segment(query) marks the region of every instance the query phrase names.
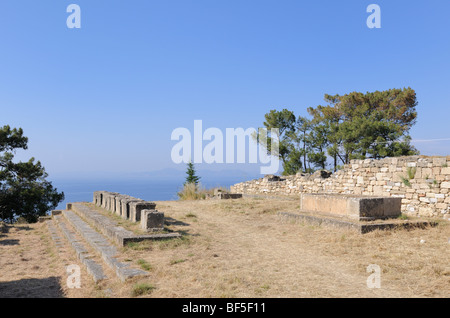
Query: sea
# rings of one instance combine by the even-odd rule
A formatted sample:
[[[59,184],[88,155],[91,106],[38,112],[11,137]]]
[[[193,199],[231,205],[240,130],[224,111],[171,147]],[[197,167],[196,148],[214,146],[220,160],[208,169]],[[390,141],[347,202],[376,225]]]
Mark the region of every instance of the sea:
[[[93,202],[93,191],[107,191],[125,194],[147,201],[161,201],[178,200],[177,192],[182,189],[184,181],[182,178],[178,179],[174,178],[167,179],[163,178],[151,178],[147,179],[143,178],[133,179],[128,178],[106,179],[62,179],[50,180],[55,188],[60,192],[64,192],[65,198],[57,207],[56,210],[65,209],[67,203],[76,202]],[[207,189],[215,187],[222,187],[229,188],[230,186],[240,182],[249,180],[239,176],[222,176],[224,177],[207,179],[201,182],[201,186]]]

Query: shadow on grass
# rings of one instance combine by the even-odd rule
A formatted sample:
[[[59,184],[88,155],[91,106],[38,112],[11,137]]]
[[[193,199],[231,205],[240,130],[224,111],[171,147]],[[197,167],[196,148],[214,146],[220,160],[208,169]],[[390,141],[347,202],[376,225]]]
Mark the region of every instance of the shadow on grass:
[[[164,219],[164,223],[169,226],[171,225],[184,226],[188,226],[191,224],[178,220],[174,219],[170,217],[165,217]]]
[[[47,277],[49,278],[37,279],[34,278],[30,279],[22,279],[14,281],[6,282],[0,282],[0,298],[63,298],[64,296],[61,288],[60,277]]]
[[[28,231],[33,230],[32,228],[26,225],[22,226],[15,226],[15,229],[18,230],[23,230]]]
[[[19,240],[17,239],[5,239],[0,241],[0,245],[5,245],[3,246],[12,245],[19,245]]]

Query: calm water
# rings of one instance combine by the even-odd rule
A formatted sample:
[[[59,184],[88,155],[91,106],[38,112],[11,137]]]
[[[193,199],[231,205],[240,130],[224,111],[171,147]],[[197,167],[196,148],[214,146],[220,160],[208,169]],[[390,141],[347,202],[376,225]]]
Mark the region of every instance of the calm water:
[[[89,180],[79,180],[75,181],[65,180],[53,180],[52,183],[59,191],[63,191],[65,195],[65,200],[55,209],[64,209],[67,203],[85,201],[91,202],[93,198],[93,191],[110,191],[128,195],[148,201],[178,200],[177,193],[182,187],[184,180],[166,180],[162,179],[160,180],[97,180],[93,181]],[[204,182],[202,185],[207,188],[221,186],[227,187],[239,182],[245,181],[245,179],[237,177],[225,177],[218,180]]]

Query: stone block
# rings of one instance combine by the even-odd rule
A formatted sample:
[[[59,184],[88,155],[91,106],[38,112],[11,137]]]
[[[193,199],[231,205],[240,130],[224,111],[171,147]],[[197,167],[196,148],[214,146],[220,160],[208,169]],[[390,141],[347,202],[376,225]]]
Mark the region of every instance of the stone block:
[[[51,220],[51,216],[39,216],[38,218],[38,222],[40,223]]]
[[[97,205],[97,203],[99,195],[99,191],[94,191],[93,194],[93,199],[92,203],[96,205]]]
[[[106,196],[106,210],[111,211],[111,201],[112,193],[110,193],[108,192]]]
[[[102,198],[102,202],[101,207],[105,209],[107,209],[107,203],[109,195],[109,193],[105,191],[106,192],[103,192]]]
[[[421,177],[427,179],[425,178],[430,178],[432,175],[432,169],[430,168],[423,168],[422,170]]]
[[[438,166],[441,167],[446,164],[446,157],[437,157],[432,159],[434,160],[432,161],[434,166]]]
[[[140,199],[136,199],[132,197],[126,196],[128,197],[123,197],[121,200],[121,212],[120,214],[123,219],[130,219],[131,214],[130,207],[130,203],[136,201],[140,202],[141,200]]]
[[[141,223],[141,228],[146,231],[156,231],[163,230],[164,228],[164,213],[156,210],[149,210],[145,209],[141,211],[141,218],[140,225]]]
[[[233,193],[219,193],[217,197],[220,199],[237,199],[242,198],[242,194],[235,193],[231,194]]]
[[[447,209],[448,207],[449,206],[445,203],[437,203],[436,206],[437,209]]]
[[[375,219],[380,218],[395,217],[401,214],[401,207],[402,197],[378,197],[342,194],[309,194],[301,193],[300,210],[314,212],[338,215],[348,217],[354,219],[364,219],[368,218]]]
[[[441,188],[448,189],[450,188],[450,182],[442,182],[440,185]]]
[[[121,203],[122,205],[121,200],[123,196],[122,194],[118,194],[120,195],[116,195],[114,199],[115,199],[115,205],[114,214],[118,215],[119,217],[121,214],[121,209],[122,211]]]
[[[154,210],[156,207],[156,203],[152,202],[148,202],[141,200],[143,201],[133,201],[129,203],[130,209],[130,214],[129,219],[133,222],[139,222],[141,219],[141,211],[144,210]]]
[[[119,195],[115,193],[111,193],[109,197],[109,211],[114,213],[115,211],[115,199],[116,195]]]
[[[122,195],[116,195],[114,199],[115,201],[115,208],[113,213],[120,216],[121,214],[121,201]]]
[[[400,215],[401,208],[402,204],[402,197],[384,197],[383,200],[383,217],[396,217]]]
[[[97,206],[101,207],[103,203],[104,198],[104,194],[108,192],[104,191],[95,191],[93,194],[93,203]]]

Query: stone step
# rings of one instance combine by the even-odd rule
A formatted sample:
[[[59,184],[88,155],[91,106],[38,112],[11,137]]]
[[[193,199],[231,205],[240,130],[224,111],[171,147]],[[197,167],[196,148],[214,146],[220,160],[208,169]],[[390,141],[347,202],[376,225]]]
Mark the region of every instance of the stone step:
[[[87,271],[93,278],[96,283],[107,278],[107,277],[104,273],[103,267],[95,261],[93,255],[89,254],[88,250],[80,239],[78,239],[76,233],[74,233],[69,229],[64,220],[60,215],[53,216],[56,223],[77,254],[77,256],[80,260],[86,267]]]
[[[77,214],[69,210],[65,210],[61,213],[73,227],[86,241],[102,258],[105,263],[111,268],[122,281],[124,281],[131,277],[148,275],[148,273],[139,269],[128,268],[128,264],[121,263],[117,260],[118,252],[115,246],[111,244],[107,238],[95,230]]]
[[[55,222],[51,219],[45,221],[48,229],[50,233],[51,237],[55,244],[59,252],[63,248],[64,244],[63,242],[64,240],[61,236],[56,226]]]
[[[75,212],[113,242],[119,246],[124,246],[128,242],[136,242],[146,240],[154,240],[167,239],[181,237],[181,234],[177,233],[150,234],[146,235],[137,235],[131,231],[125,229],[110,217],[106,216],[82,203],[70,203],[70,209]]]
[[[426,221],[422,220],[379,220],[371,222],[361,221],[328,213],[324,213],[315,211],[301,211],[297,212],[277,212],[278,217],[281,222],[305,222],[313,225],[322,226],[321,225],[349,230],[356,230],[358,233],[363,234],[368,233],[372,231],[379,230],[408,229],[419,228],[425,228],[431,226],[436,226],[437,222]]]

